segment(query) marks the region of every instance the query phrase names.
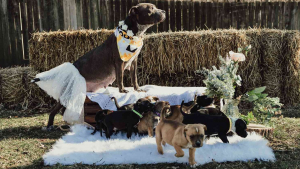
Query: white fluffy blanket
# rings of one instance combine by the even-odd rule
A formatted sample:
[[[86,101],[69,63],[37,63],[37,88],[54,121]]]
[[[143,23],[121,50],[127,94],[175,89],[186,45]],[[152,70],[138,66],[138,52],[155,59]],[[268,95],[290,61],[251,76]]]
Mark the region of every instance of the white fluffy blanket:
[[[100,137],[100,133],[98,132],[94,135],[89,134],[93,132],[81,124],[73,126],[71,131],[56,142],[51,150],[43,156],[44,162],[47,165],[53,165],[57,163],[65,165],[69,165],[77,163],[88,164],[94,164],[98,165],[105,164],[134,164],[169,163],[188,163],[188,149],[184,149],[185,155],[181,158],[177,158],[174,156],[175,152],[174,148],[168,144],[164,147],[164,155],[160,155],[157,150],[155,138],[133,136],[132,140],[128,140],[125,135],[120,134],[112,137],[112,139],[108,140],[104,137]],[[200,148],[196,150],[195,158],[199,165],[214,161],[218,162],[233,161],[245,161],[257,159],[267,161],[274,161],[275,157],[272,150],[268,145],[268,141],[255,133],[251,133],[244,139],[238,136],[229,137],[230,144],[223,144],[219,138],[211,138]]]
[[[117,99],[117,100],[120,106],[128,104],[134,103],[140,98],[142,98],[148,96],[154,96],[158,97],[161,101],[167,101],[172,105],[180,105],[183,99],[186,102],[193,101],[194,99],[194,94],[201,95],[204,93],[206,88],[204,87],[166,87],[151,85],[146,85],[141,87],[141,89],[145,90],[147,92],[140,92],[134,91],[133,87],[129,87],[125,89],[129,91],[128,93],[119,93],[119,89],[114,87],[108,87],[108,88],[97,91],[97,93],[86,93],[90,100],[91,100],[98,103],[102,109],[116,110],[116,107],[114,101],[109,98],[114,97]]]

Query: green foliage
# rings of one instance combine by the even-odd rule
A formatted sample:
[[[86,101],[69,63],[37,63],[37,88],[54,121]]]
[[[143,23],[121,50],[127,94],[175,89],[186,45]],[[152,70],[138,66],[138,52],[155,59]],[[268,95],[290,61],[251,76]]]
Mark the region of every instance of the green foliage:
[[[268,95],[261,92],[265,91],[266,87],[265,86],[263,87],[255,88],[255,89],[246,93],[246,97],[245,97],[242,99],[253,103],[254,107],[253,108],[253,114],[254,114],[256,118],[258,123],[264,124],[267,125],[271,125],[270,123],[271,117],[272,117],[276,114],[274,113],[280,111],[283,104],[280,103],[280,99],[277,97],[273,98],[269,97],[267,97]]]
[[[240,118],[244,120],[247,124],[247,125],[251,122],[255,122],[256,118],[254,116],[252,112],[250,112],[246,115],[244,115],[240,114]]]

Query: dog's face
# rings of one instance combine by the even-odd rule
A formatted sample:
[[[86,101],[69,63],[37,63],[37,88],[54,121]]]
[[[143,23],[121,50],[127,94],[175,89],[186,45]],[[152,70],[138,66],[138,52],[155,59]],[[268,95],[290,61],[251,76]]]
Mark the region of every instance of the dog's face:
[[[247,135],[247,131],[246,133],[247,126],[245,121],[241,119],[237,119],[235,123],[236,131],[235,131],[237,134],[238,135],[241,137],[246,138],[248,134]]]
[[[140,98],[134,105],[134,110],[138,111],[138,112],[143,114],[144,113],[145,113],[149,111],[153,111],[155,107],[150,101],[146,100],[142,101]]]
[[[151,96],[147,96],[147,97],[139,99],[141,101],[147,101],[147,100],[152,103],[156,103],[159,99],[158,97]]]
[[[197,104],[201,107],[205,107],[210,105],[214,102],[213,98],[210,98],[205,95],[201,95],[203,96],[198,96],[197,99]]]
[[[203,142],[205,137],[205,132],[207,129],[205,125],[201,124],[188,124],[187,126],[186,124],[184,131],[185,129],[186,137],[187,139],[192,146],[193,147],[198,148],[203,146]]]
[[[154,114],[155,112],[162,113],[163,108],[166,107],[170,108],[170,105],[168,101],[159,101],[155,103],[155,105],[154,112],[155,110]]]
[[[150,3],[141,3],[136,6],[133,6],[130,10],[129,12],[130,16],[135,16],[138,24],[143,25],[158,24],[156,23],[162,22],[165,20],[166,14],[165,16],[165,11],[160,9],[157,9],[156,6]]]

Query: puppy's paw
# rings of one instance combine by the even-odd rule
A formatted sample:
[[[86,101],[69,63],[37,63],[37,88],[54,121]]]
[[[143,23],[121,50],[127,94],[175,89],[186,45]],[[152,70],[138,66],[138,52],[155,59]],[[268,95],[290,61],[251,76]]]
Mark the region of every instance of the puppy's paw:
[[[192,164],[190,164],[191,169],[192,168],[196,168],[197,164],[196,162]]]
[[[175,156],[178,157],[183,157],[184,156],[184,152],[183,154],[177,154],[176,152]]]
[[[136,92],[146,92],[146,91],[139,88],[134,90],[138,91]]]

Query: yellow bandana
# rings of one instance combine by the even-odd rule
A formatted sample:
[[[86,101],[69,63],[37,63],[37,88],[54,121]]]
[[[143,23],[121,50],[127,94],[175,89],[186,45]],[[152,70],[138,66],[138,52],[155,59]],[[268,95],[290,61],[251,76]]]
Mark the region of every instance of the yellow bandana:
[[[120,56],[121,59],[125,62],[129,61],[132,58],[134,58],[134,56],[138,55],[143,45],[143,39],[135,36],[129,36],[128,34],[132,35],[133,34],[131,30],[126,30],[122,29],[122,26],[118,26],[115,32],[116,39],[117,37],[117,44]],[[126,24],[125,26],[127,27]],[[123,26],[124,28],[124,25]]]

